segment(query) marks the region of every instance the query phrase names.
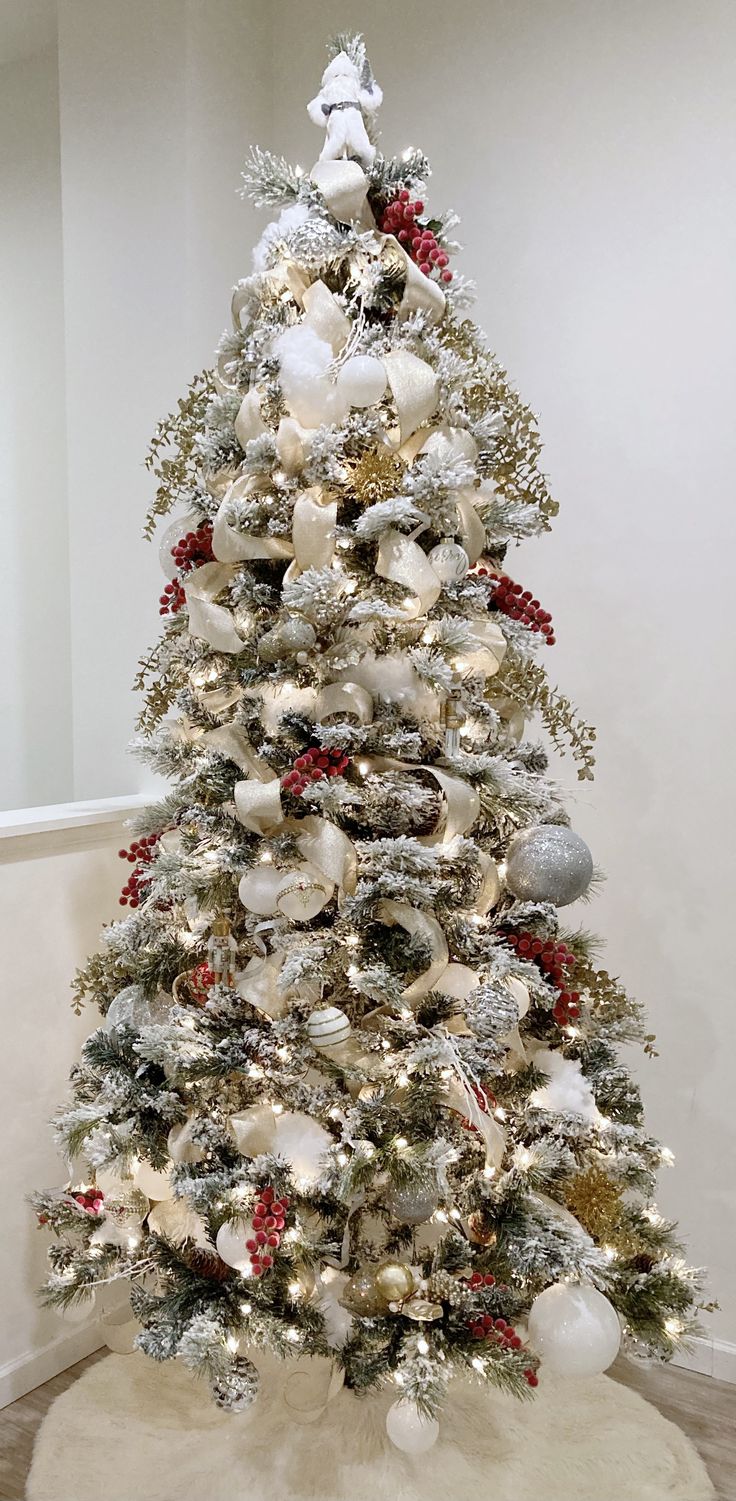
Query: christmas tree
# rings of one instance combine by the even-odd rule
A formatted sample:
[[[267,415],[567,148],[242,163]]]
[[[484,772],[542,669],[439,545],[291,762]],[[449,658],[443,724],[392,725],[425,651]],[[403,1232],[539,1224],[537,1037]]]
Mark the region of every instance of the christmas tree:
[[[546,676],[552,617],[507,570],[509,548],[548,529],[556,511],[541,470],[537,425],[465,312],[471,289],[454,267],[453,217],[425,205],[429,165],[419,150],[385,158],[374,145],[379,93],[360,37],[339,37],[309,115],[325,132],[324,150],[310,173],[256,148],[244,177],[255,203],[277,207],[254,252],[254,271],[234,288],[232,332],[155,436],[148,463],[158,483],[146,531],[175,509],[161,542],[163,636],[141,665],[140,752],[172,789],[139,819],[121,902],[128,910],[78,977],[77,995],[104,1013],[72,1075],[73,1099],[54,1124],[72,1173],[69,1186],[33,1201],[54,1234],[45,1299],[57,1308],[90,1307],[95,1289],[128,1284],[140,1349],[156,1361],[178,1358],[205,1377],[219,1405],[238,1411],[258,1392],[257,1352],[328,1357],[353,1391],[396,1385],[387,1430],[399,1448],[429,1447],[449,1378],[463,1373],[527,1397],[540,1379],[599,1373],[624,1348],[668,1358],[694,1328],[698,1282],[652,1199],[664,1152],[646,1131],[639,1092],[618,1055],[622,1043],[652,1044],[638,1006],[594,959],[594,940],[564,925],[564,909],[590,890],[594,861],[570,824],[538,738],[525,738],[525,722],[536,718],[558,748],[568,742],[582,779],[591,777],[593,734]]]

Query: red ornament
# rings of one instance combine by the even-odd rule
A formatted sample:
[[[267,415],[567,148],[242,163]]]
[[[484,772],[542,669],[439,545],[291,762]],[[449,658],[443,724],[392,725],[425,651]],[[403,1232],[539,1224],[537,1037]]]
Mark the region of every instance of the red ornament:
[[[122,890],[119,901],[120,905],[128,905],[132,908],[137,908],[146,895],[151,878],[150,874],[146,876],[146,867],[155,859],[156,847],[161,837],[161,832],[132,842],[129,850],[124,849],[118,850],[119,858],[124,859],[135,866]]]
[[[510,618],[519,620],[532,631],[543,635],[547,645],[553,645],[556,639],[554,633],[551,614],[541,608],[539,601],[533,597],[531,591],[523,589],[522,585],[513,581],[507,574],[498,571],[482,561],[472,569],[473,576],[486,579],[492,590],[492,604]]]
[[[342,775],[350,763],[348,756],[339,750],[322,747],[313,747],[296,759],[291,770],[281,778],[281,787],[295,796],[301,796],[309,784]]]
[[[571,982],[570,971],[576,963],[576,957],[564,943],[541,939],[529,932],[509,932],[504,934],[505,940],[516,951],[520,958],[536,963],[545,976],[558,992],[558,998],[552,1012],[554,1018],[560,1026],[568,1025],[580,1016],[580,993],[567,987]]]
[[[254,1206],[251,1222],[253,1233],[245,1242],[250,1257],[251,1271],[254,1276],[261,1276],[273,1266],[274,1258],[271,1252],[279,1248],[285,1224],[286,1213],[290,1202],[286,1196],[276,1200],[274,1188],[267,1186],[260,1191],[258,1200]]]
[[[216,982],[216,976],[205,960],[188,973],[188,987],[193,1000],[200,1006],[204,1006],[207,1000],[209,991]]]
[[[437,269],[440,279],[447,285],[453,280],[453,273],[448,268],[448,257],[441,247],[431,227],[420,222],[425,206],[421,198],[412,202],[409,190],[404,188],[400,190],[396,198],[388,202],[379,215],[378,226],[383,233],[394,235],[403,246],[407,253],[419,266],[423,273],[429,276]]]
[[[187,533],[171,548],[171,555],[180,574],[184,575],[205,564],[214,560],[212,545],[213,526],[211,522],[204,522],[195,530]],[[176,579],[167,583],[160,598],[159,615],[176,614],[185,602],[186,596],[180,580]]]

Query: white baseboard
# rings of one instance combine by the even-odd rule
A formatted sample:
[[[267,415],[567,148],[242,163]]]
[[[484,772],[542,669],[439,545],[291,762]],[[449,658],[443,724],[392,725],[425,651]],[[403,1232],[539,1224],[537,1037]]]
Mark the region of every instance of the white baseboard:
[[[46,1382],[102,1346],[104,1342],[98,1323],[63,1331],[56,1339],[40,1349],[28,1352],[0,1367],[0,1408],[5,1407],[30,1391]]]
[[[672,1359],[674,1365],[727,1382],[736,1384],[736,1344],[727,1341],[702,1337],[694,1339],[691,1351],[679,1354]]]

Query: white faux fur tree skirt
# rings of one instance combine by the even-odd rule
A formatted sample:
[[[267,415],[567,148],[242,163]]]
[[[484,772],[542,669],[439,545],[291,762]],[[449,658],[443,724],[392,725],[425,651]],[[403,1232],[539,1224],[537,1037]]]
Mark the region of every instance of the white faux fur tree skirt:
[[[541,1384],[533,1400],[524,1403],[456,1382],[442,1419],[440,1440],[427,1455],[412,1460],[389,1446],[383,1424],[390,1396],[360,1401],[344,1390],[332,1400],[320,1422],[298,1423],[283,1400],[284,1368],[269,1365],[258,1402],[244,1414],[230,1416],[217,1410],[186,1370],[174,1365],[157,1367],[143,1356],[111,1356],[90,1369],[54,1403],[39,1433],[26,1501],[270,1501],[459,1501],[711,1501],[715,1494],[702,1463],[687,1438],[635,1393],[602,1376],[586,1384]]]

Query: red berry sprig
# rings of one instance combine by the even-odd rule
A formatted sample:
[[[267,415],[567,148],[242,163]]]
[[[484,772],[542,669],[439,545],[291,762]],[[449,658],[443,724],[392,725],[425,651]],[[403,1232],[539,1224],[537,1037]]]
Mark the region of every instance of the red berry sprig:
[[[185,534],[171,549],[171,555],[180,574],[184,575],[208,562],[215,561],[212,546],[213,525],[209,522],[204,522],[196,529]],[[176,579],[167,583],[159,601],[160,606],[159,615],[176,614],[185,602],[185,592],[180,581]]]
[[[132,908],[137,908],[145,896],[151,877],[146,875],[146,866],[152,862],[155,856],[155,849],[161,837],[161,832],[132,842],[129,850],[124,849],[118,850],[119,858],[124,859],[135,866],[122,890],[119,900],[120,905],[128,905]]]
[[[524,1348],[522,1339],[518,1334],[514,1326],[502,1317],[495,1317],[489,1313],[476,1312],[467,1322],[467,1326],[470,1330],[474,1339],[480,1341],[489,1341],[505,1349],[517,1351]],[[478,1292],[496,1286],[498,1291],[504,1291],[505,1284],[497,1284],[493,1274],[474,1271],[465,1283],[471,1291]],[[528,1384],[532,1387],[538,1386],[538,1379],[534,1367],[528,1366],[523,1373]]]
[[[401,189],[397,197],[389,202],[383,210],[378,221],[378,226],[381,231],[395,236],[413,260],[417,263],[424,274],[429,276],[436,270],[442,282],[449,284],[453,279],[453,273],[448,268],[448,256],[439,243],[429,224],[421,222],[421,217],[425,206],[421,199],[412,201],[409,189]]]
[[[88,1190],[80,1190],[72,1192],[70,1196],[77,1203],[88,1213],[94,1215],[98,1215],[102,1213],[104,1202],[104,1195],[100,1189],[94,1187]]]
[[[277,1200],[273,1187],[267,1186],[260,1191],[258,1200],[255,1204],[251,1223],[253,1233],[246,1241],[246,1248],[249,1252],[252,1275],[260,1276],[272,1267],[274,1258],[272,1253],[279,1248],[285,1224],[285,1218],[290,1202],[286,1196]]]
[[[339,750],[322,747],[314,747],[297,757],[291,770],[281,778],[281,787],[296,796],[301,796],[310,784],[328,778],[333,778],[342,774],[350,764],[349,757]]]
[[[476,1315],[468,1321],[468,1326],[471,1330],[473,1338],[477,1340],[487,1340],[514,1350],[521,1350],[523,1342],[513,1326],[501,1317],[495,1319],[489,1314]]]
[[[568,988],[572,978],[568,972],[576,964],[576,957],[564,942],[556,942],[550,939],[543,940],[528,932],[509,932],[504,935],[506,940],[515,950],[520,958],[535,962],[549,981],[558,990],[558,999],[551,1014],[560,1026],[566,1025],[576,1020],[580,1014],[580,993]]]
[[[524,590],[522,585],[514,581],[507,575],[481,564],[473,569],[474,576],[487,579],[492,588],[492,602],[499,610],[510,618],[518,620],[533,632],[543,634],[547,645],[556,644],[551,614],[541,608],[539,601],[533,597],[530,590]]]

